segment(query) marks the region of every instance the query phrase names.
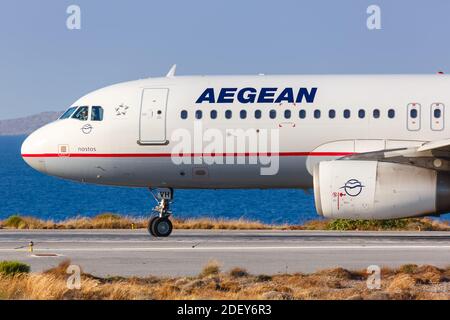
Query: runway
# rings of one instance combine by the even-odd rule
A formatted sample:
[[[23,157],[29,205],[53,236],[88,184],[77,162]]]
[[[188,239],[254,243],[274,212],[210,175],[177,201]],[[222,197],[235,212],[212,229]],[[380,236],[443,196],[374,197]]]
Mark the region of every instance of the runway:
[[[450,265],[450,232],[353,232],[279,231],[255,231],[175,230],[169,238],[157,239],[150,237],[145,230],[34,230],[30,231],[0,230],[0,260],[17,260],[30,264],[33,272],[39,272],[57,265],[65,259],[69,259],[84,271],[99,276],[183,276],[196,275],[209,260],[218,260],[222,265],[222,270],[226,271],[236,266],[242,267],[254,274],[268,274],[302,272],[310,272],[338,266],[350,269],[364,269],[371,265],[394,267],[409,263],[433,265],[443,267]],[[28,250],[28,241],[33,241],[34,245],[32,254]]]

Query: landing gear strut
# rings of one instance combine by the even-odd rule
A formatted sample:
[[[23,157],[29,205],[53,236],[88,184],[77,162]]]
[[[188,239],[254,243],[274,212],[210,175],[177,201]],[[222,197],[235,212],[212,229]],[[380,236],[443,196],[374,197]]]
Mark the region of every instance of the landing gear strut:
[[[173,198],[173,188],[160,188],[162,189],[157,189],[156,196],[151,188],[150,191],[158,204],[153,210],[157,215],[150,218],[148,224],[148,230],[150,234],[156,237],[167,237],[171,234],[173,227],[171,222],[169,218],[172,213],[169,209],[170,202]]]

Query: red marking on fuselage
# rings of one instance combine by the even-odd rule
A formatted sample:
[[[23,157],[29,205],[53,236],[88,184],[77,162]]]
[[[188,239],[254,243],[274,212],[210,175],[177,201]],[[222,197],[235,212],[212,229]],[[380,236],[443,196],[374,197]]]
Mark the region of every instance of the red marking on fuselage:
[[[355,154],[352,152],[288,152],[272,153],[224,153],[220,154],[202,153],[177,154],[167,153],[106,153],[108,154],[101,153],[74,153],[64,154],[53,153],[31,154],[22,154],[22,157],[27,158],[54,158],[59,157],[88,158],[155,158],[178,157],[176,158],[185,157],[218,157],[241,156],[278,156],[282,157],[297,156],[317,156],[322,157],[345,156]]]

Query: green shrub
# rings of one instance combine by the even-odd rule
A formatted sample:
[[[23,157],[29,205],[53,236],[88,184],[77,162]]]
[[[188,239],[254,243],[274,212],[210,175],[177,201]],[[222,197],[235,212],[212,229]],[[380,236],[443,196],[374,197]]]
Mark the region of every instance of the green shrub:
[[[6,228],[7,227],[19,229],[20,228],[22,228],[27,225],[26,224],[25,220],[21,217],[17,215],[15,215],[8,217],[3,223],[3,224]]]
[[[414,264],[407,264],[400,266],[399,271],[403,273],[409,274],[413,274],[417,271],[418,267],[418,265]]]
[[[30,271],[30,266],[26,264],[16,261],[1,261],[0,264],[0,274],[9,276],[24,273],[29,273]]]
[[[341,231],[350,230],[394,230],[405,229],[408,224],[408,219],[400,219],[378,220],[360,220],[340,219],[336,219],[329,222],[327,226],[327,230],[337,230]]]

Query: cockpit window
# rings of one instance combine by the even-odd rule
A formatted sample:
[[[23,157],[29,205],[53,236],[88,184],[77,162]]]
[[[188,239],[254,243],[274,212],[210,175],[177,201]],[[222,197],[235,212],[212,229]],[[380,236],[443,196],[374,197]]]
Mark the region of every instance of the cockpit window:
[[[70,108],[65,112],[64,113],[59,119],[66,119],[70,117],[77,108],[76,106]]]
[[[103,116],[104,112],[102,107],[98,106],[94,106],[92,107],[91,120],[94,121],[101,121],[103,120]]]
[[[73,114],[72,118],[77,119],[83,121],[87,121],[88,119],[88,112],[89,108],[86,106],[82,107],[81,107]]]

